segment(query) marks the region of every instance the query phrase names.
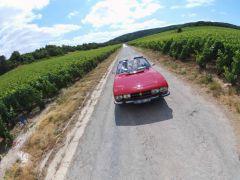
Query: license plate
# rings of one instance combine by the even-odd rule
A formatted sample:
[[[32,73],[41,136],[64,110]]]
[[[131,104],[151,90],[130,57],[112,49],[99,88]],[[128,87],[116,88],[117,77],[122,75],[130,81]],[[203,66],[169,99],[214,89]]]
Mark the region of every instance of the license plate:
[[[150,99],[141,99],[143,100],[138,100],[133,103],[135,104],[139,104],[149,102],[152,100]]]

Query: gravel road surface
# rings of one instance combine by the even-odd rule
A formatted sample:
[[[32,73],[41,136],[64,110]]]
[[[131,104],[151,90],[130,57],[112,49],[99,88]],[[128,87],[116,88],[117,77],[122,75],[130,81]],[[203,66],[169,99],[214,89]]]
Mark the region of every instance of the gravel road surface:
[[[138,105],[133,105],[115,106],[113,102],[112,90],[114,75],[110,75],[103,92],[88,125],[85,130],[84,134],[79,142],[77,149],[69,168],[65,179],[100,180],[134,180],[185,179],[240,179],[240,165],[235,145],[233,130],[229,121],[221,109],[204,97],[200,96],[197,91],[188,84],[164,69],[154,66],[158,70],[164,75],[169,83],[171,95],[156,102]],[[120,52],[119,59],[139,55],[141,55],[130,47],[124,47]]]

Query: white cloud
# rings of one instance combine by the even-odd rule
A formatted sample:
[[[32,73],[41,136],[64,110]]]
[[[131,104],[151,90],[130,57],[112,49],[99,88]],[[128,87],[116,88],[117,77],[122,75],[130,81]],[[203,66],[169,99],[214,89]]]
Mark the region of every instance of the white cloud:
[[[190,8],[202,6],[208,6],[213,4],[215,0],[187,0],[186,8]]]
[[[137,22],[129,24],[115,24],[110,27],[112,27],[118,29],[116,28],[121,29],[125,29],[129,31],[134,31],[146,29],[152,28],[165,26],[168,25],[165,21],[161,21],[156,19],[149,19],[151,20],[147,20],[142,22]]]
[[[117,28],[120,30],[106,31],[94,32],[88,33],[84,35],[75,37],[75,38],[66,40],[62,40],[53,42],[51,43],[61,45],[63,44],[74,45],[85,43],[94,42],[105,42],[116,37],[127,33],[134,32],[140,30],[159,27],[170,25],[165,22],[157,20],[158,19],[150,19],[152,20],[147,20],[140,23],[136,23],[129,25],[122,25],[121,28]]]
[[[38,0],[40,1],[34,0],[0,0],[0,7],[10,8],[21,9],[25,11],[31,10],[34,9],[40,9],[44,7],[49,4],[49,0]]]
[[[170,9],[174,9],[187,8],[193,8],[197,7],[206,6],[212,5],[215,1],[216,0],[186,0],[186,1],[184,5],[175,5],[170,7]]]
[[[173,5],[175,6],[171,6],[170,9],[178,9],[184,7],[179,5]]]
[[[196,17],[198,15],[195,13],[191,13],[187,14],[184,14],[180,15],[183,17],[190,18]]]
[[[67,24],[56,24],[51,27],[37,27],[36,25],[36,31],[37,31],[49,34],[56,37],[59,36],[60,36],[66,33],[80,29],[80,26],[79,25]]]
[[[46,27],[41,27],[31,22],[36,19],[41,19],[42,15],[33,11],[39,10],[48,5],[50,0],[40,0],[42,1],[34,0],[10,0],[6,1],[4,0],[0,0],[0,10],[1,14],[0,19],[0,54],[4,54],[8,57],[12,52],[12,51],[17,50],[23,53],[35,50],[35,49],[43,46],[50,41],[56,40],[60,37],[66,33],[77,30],[81,26],[70,24],[56,24],[52,26]]]
[[[0,0],[0,10],[1,14],[0,19],[0,55],[3,54],[8,57],[15,49],[23,53],[32,51],[47,44],[69,44],[74,45],[89,42],[103,42],[123,34],[140,30],[164,26],[168,23],[155,19],[149,19],[151,15],[163,7],[159,4],[158,0],[104,0],[97,3],[93,6],[82,22],[90,24],[97,28],[100,27],[106,26],[112,29],[108,31],[92,32],[67,40],[63,39],[63,35],[77,30],[81,28],[80,25],[68,24],[57,24],[50,26],[43,27],[33,23],[33,20],[42,19],[42,15],[38,12],[49,4],[50,0],[7,0]],[[68,14],[68,18],[71,18],[75,16],[80,12],[77,11],[73,11]],[[95,31],[98,29],[93,29],[91,30]]]
[[[34,24],[30,24],[28,25],[23,26],[20,28],[12,28],[14,29],[7,28],[4,30],[0,32],[0,54],[4,54],[4,55],[8,56],[13,52],[11,51],[17,50],[23,53],[32,51],[47,44],[51,41],[56,40],[64,34],[78,29],[81,27],[75,25],[59,24],[49,27],[40,27]]]
[[[105,31],[95,32],[87,33],[87,34],[75,37],[73,39],[69,39],[63,40],[53,42],[51,43],[61,45],[63,44],[76,45],[84,43],[95,42],[104,42],[118,36],[123,34],[127,32],[126,30],[117,30],[115,31]]]
[[[155,13],[158,9],[164,8],[157,1],[153,0],[120,0],[122,1],[116,0],[104,0],[95,4],[91,9],[88,15],[82,20],[83,24],[90,24],[94,27],[93,29],[97,32],[92,32],[70,39],[61,40],[52,42],[53,44],[57,44],[59,45],[64,44],[75,45],[83,43],[96,42],[104,42],[124,34],[140,30],[170,25],[165,22],[154,18],[150,19],[148,18]],[[109,29],[111,29],[107,31],[96,31],[97,29],[103,27]]]
[[[73,11],[69,13],[67,17],[70,19],[78,15],[80,13],[77,11]]]
[[[122,29],[123,30],[107,31],[92,32],[79,36],[77,36],[72,39],[67,39],[55,41],[52,41],[51,44],[64,45],[62,44],[69,45],[76,45],[84,43],[96,42],[98,43],[105,42],[118,36],[128,33],[130,31],[126,30]]]
[[[132,1],[126,0],[104,0],[95,4],[91,9],[90,13],[86,16],[82,22],[84,23],[88,23],[98,28],[98,27],[109,26],[109,25],[113,27],[119,25],[124,25],[134,23],[135,21],[145,17],[151,16],[154,13],[161,8],[164,8],[157,1],[153,0],[130,0]]]

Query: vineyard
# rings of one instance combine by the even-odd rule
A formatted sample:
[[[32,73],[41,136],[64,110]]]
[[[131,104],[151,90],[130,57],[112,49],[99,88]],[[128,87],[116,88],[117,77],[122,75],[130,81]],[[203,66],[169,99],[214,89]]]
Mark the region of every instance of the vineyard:
[[[169,55],[175,59],[179,59],[183,61],[191,59],[194,59],[201,69],[205,69],[208,68],[208,65],[214,66],[218,75],[222,76],[229,82],[233,84],[239,83],[240,67],[240,30],[218,27],[196,27],[192,28],[184,28],[177,31],[175,30],[165,32],[142,38],[129,42],[130,45],[142,47],[151,49],[155,51],[160,51],[161,53]]]
[[[29,113],[35,108],[43,108],[49,98],[54,97],[61,88],[66,87],[77,79],[83,77],[87,73],[97,66],[97,65],[120,47],[120,45],[115,45],[113,46],[109,46],[93,50],[74,52],[64,56],[44,60],[27,65],[23,65],[1,76],[0,77],[0,137],[5,138],[5,143],[9,143],[13,140],[8,130],[15,126],[17,122],[17,117],[20,113],[25,112]]]

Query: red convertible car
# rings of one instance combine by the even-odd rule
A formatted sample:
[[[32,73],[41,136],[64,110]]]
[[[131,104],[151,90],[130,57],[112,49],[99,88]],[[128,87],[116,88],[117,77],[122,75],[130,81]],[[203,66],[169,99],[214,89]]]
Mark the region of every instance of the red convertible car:
[[[115,104],[133,103],[136,104],[145,103],[158,98],[167,96],[170,94],[168,90],[168,84],[164,77],[157,71],[153,69],[150,63],[144,57],[140,56],[141,57],[135,57],[130,60],[122,60],[118,62],[116,73],[114,81],[113,91],[115,102]]]

